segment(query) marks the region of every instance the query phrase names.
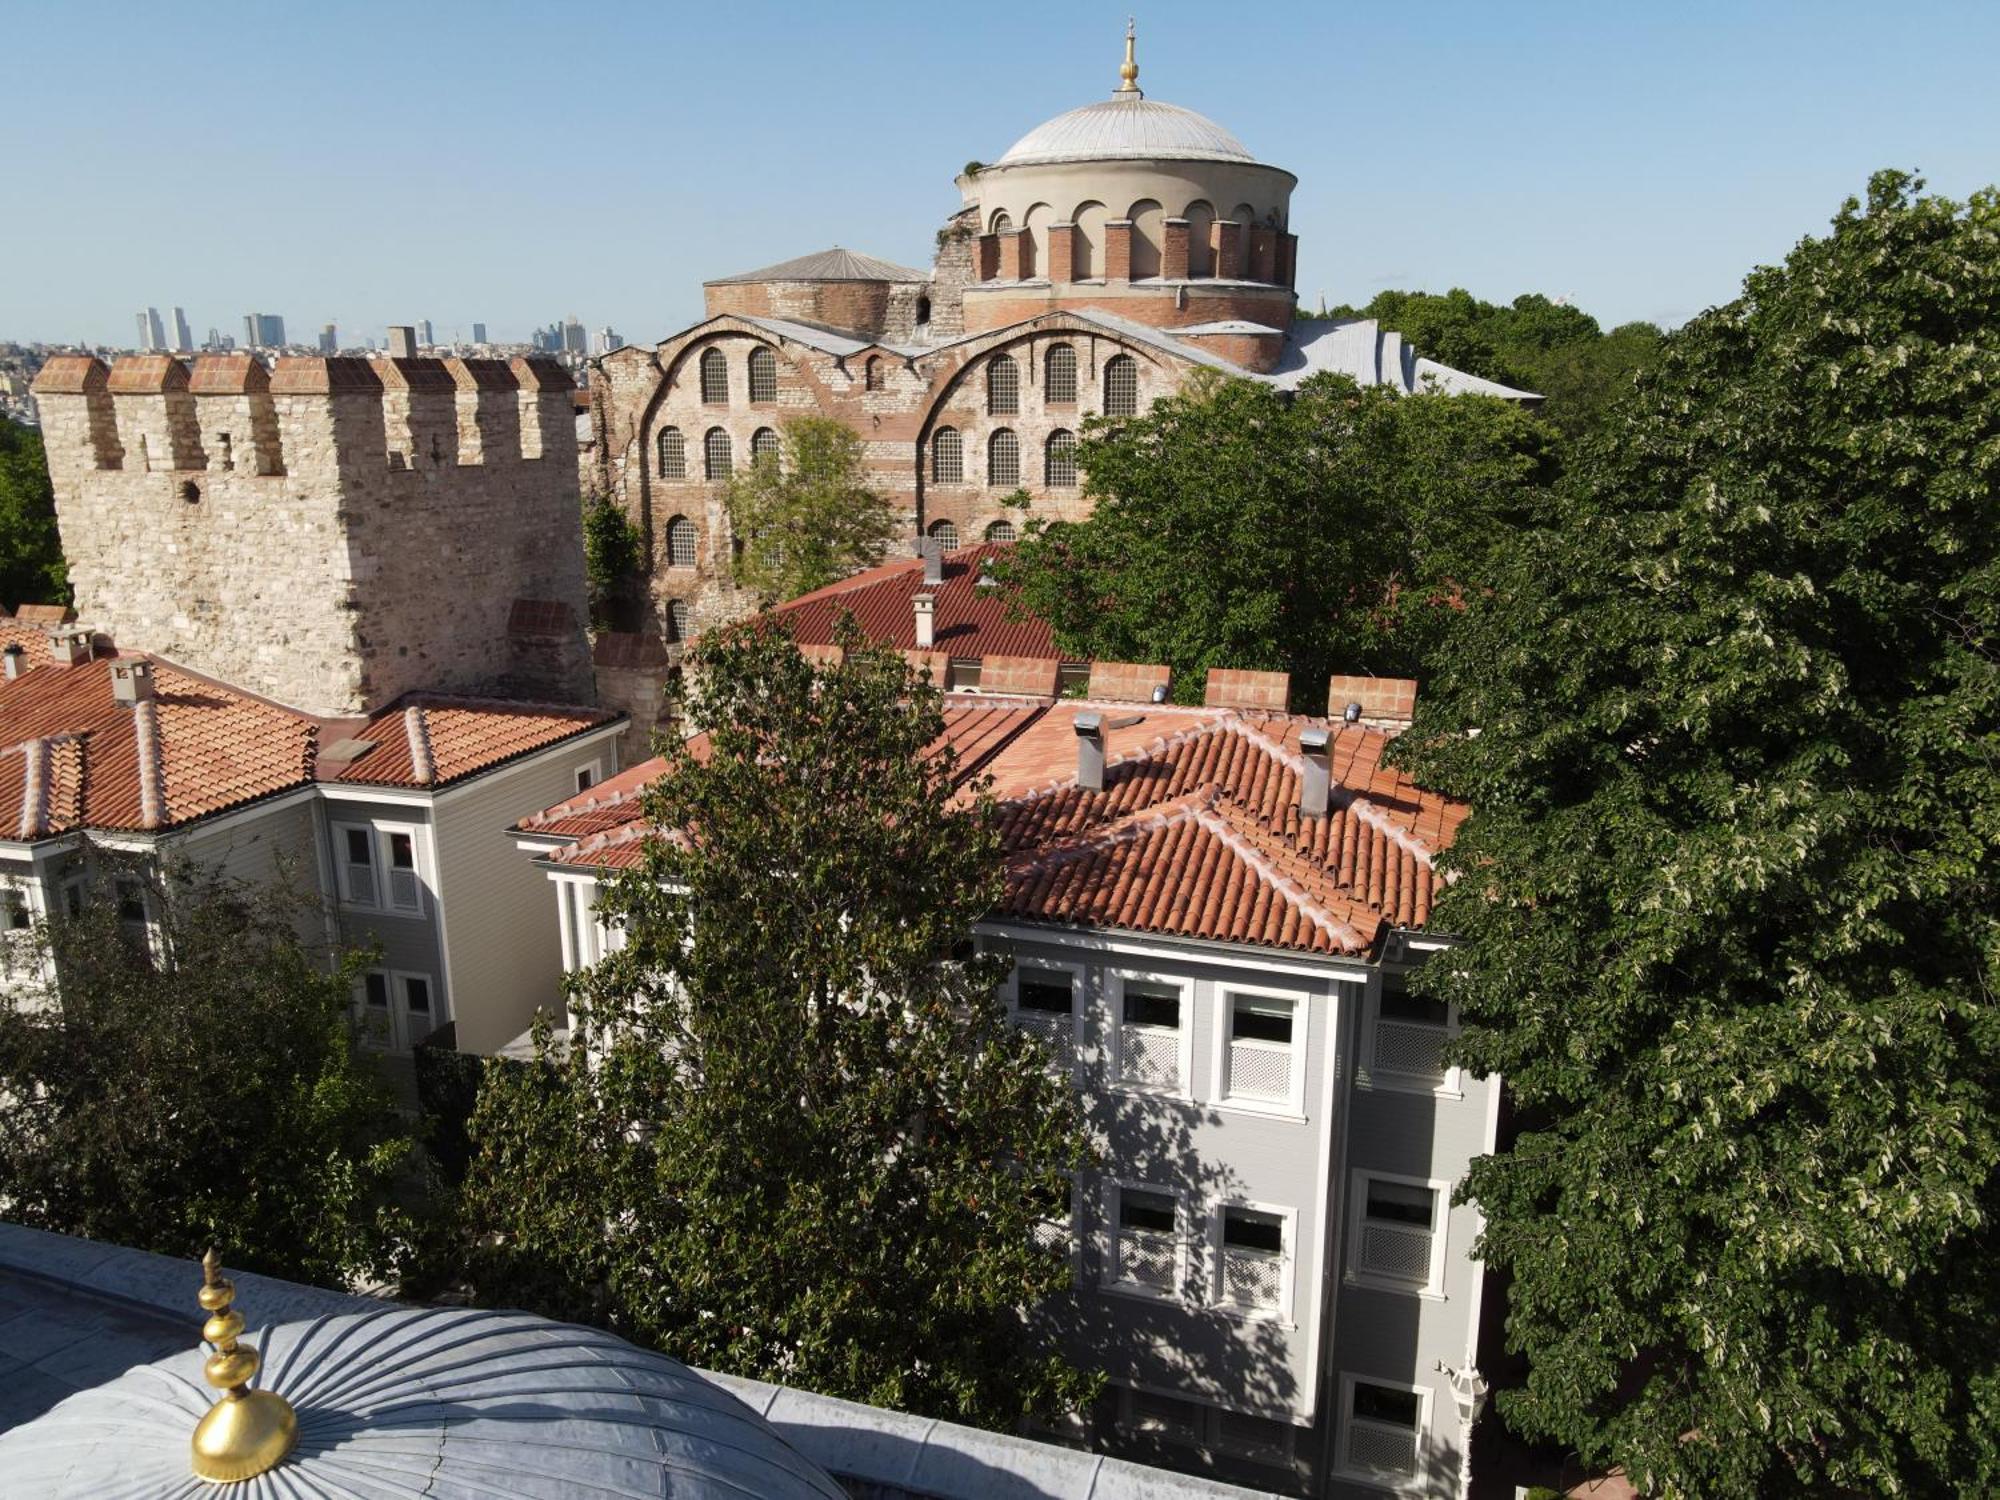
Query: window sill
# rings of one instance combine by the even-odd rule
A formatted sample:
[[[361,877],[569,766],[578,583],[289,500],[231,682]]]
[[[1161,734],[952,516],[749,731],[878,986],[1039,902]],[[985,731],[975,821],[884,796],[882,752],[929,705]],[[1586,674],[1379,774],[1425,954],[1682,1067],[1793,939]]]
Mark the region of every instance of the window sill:
[[[1224,1097],[1210,1102],[1217,1110],[1279,1120],[1289,1123],[1304,1124],[1311,1123],[1305,1113],[1288,1103],[1231,1097]]]
[[[1180,1296],[1139,1283],[1116,1280],[1100,1281],[1099,1289],[1105,1293],[1153,1304],[1176,1306],[1183,1305],[1183,1300]]]
[[[1174,1100],[1192,1104],[1194,1100],[1190,1091],[1181,1088],[1147,1084],[1115,1077],[1110,1080],[1110,1087],[1118,1092],[1140,1097]]]
[[[1425,1493],[1422,1480],[1414,1476],[1396,1476],[1368,1470],[1361,1470],[1342,1467],[1334,1471],[1341,1479],[1397,1495],[1418,1496]]]
[[[1234,1322],[1272,1327],[1289,1332],[1297,1331],[1298,1324],[1286,1313],[1277,1309],[1249,1307],[1229,1302],[1211,1303],[1211,1310]]]
[[[1427,1285],[1416,1285],[1349,1270],[1344,1277],[1345,1284],[1350,1287],[1411,1297],[1424,1301],[1442,1304],[1450,1300],[1448,1295]]]
[[[1462,1086],[1450,1083],[1427,1086],[1423,1080],[1412,1077],[1406,1081],[1394,1075],[1363,1073],[1356,1079],[1356,1087],[1364,1090],[1400,1093],[1461,1101],[1465,1096]]]

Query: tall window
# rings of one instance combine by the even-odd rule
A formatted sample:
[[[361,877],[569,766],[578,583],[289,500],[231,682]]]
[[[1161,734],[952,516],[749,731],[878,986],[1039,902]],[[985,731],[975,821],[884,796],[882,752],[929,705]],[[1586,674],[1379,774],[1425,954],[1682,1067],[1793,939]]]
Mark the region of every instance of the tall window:
[[[700,361],[701,400],[706,404],[728,404],[728,377],[726,357],[719,348],[709,348],[703,352]]]
[[[1342,1433],[1343,1467],[1349,1470],[1408,1479],[1419,1474],[1421,1446],[1427,1424],[1424,1398],[1419,1392],[1406,1388],[1350,1378]]]
[[[1117,355],[1108,360],[1104,367],[1104,413],[1113,416],[1128,416],[1136,414],[1138,385],[1135,361],[1128,355]]]
[[[995,431],[989,439],[988,450],[987,481],[990,486],[1012,488],[1020,485],[1020,447],[1018,437],[1012,430],[1003,428]]]
[[[866,361],[864,367],[864,381],[865,389],[871,391],[879,391],[883,389],[884,380],[881,360],[879,356],[870,356]]]
[[[1218,1297],[1223,1303],[1243,1310],[1269,1313],[1285,1311],[1286,1294],[1285,1216],[1245,1206],[1227,1205],[1221,1211]]]
[[[691,625],[691,614],[689,605],[684,600],[672,600],[668,606],[668,622],[669,640],[677,642],[687,640]]]
[[[1063,342],[1050,346],[1046,356],[1045,400],[1051,403],[1075,403],[1077,399],[1077,361],[1074,347]]]
[[[669,566],[679,568],[694,568],[697,564],[698,531],[694,523],[684,516],[677,516],[669,521],[666,530],[667,549]]]
[[[1437,1185],[1415,1179],[1359,1173],[1355,1174],[1357,1208],[1350,1231],[1349,1270],[1355,1277],[1411,1291],[1437,1291],[1441,1289],[1444,1234],[1443,1208],[1447,1198]]]
[[[1402,976],[1386,977],[1379,1004],[1372,1055],[1371,1080],[1393,1086],[1435,1089],[1450,1087],[1453,1073],[1441,1056],[1449,1035],[1449,1008],[1445,1003],[1409,994]]]
[[[1226,1039],[1223,1096],[1232,1102],[1297,1108],[1302,1102],[1301,1050],[1294,1043],[1299,1008],[1295,1000],[1276,996],[1225,992]]]
[[[932,437],[932,478],[935,483],[961,483],[964,477],[962,436],[956,428],[945,427],[937,430]]]
[[[1124,978],[1119,985],[1119,1023],[1117,1031],[1117,1081],[1123,1085],[1151,1089],[1178,1090],[1182,1085],[1183,993],[1180,985],[1166,981]]]
[[[686,478],[686,448],[684,436],[678,427],[666,427],[659,432],[656,442],[658,475],[663,480],[680,480]]]
[[[704,439],[705,477],[711,480],[728,478],[733,466],[733,451],[730,435],[720,427],[709,430]]]
[[[1169,1297],[1177,1293],[1180,1265],[1176,1198],[1170,1193],[1121,1185],[1115,1189],[1116,1199],[1113,1277],[1117,1284]]]
[[[759,347],[752,350],[748,362],[750,399],[753,404],[775,403],[777,399],[777,364],[774,354],[768,349]]]
[[[928,535],[939,543],[943,551],[948,552],[956,550],[961,543],[956,525],[951,520],[940,520],[933,523],[928,530]]]
[[[780,453],[780,441],[776,432],[769,428],[760,428],[753,433],[751,441],[751,458],[753,465],[759,461],[768,458],[775,461]]]
[[[1045,449],[1045,486],[1053,488],[1077,486],[1078,478],[1076,451],[1078,442],[1074,433],[1059,429],[1049,436]]]
[[[989,360],[987,366],[987,411],[989,415],[1014,415],[1019,413],[1019,372],[1015,361],[1007,355],[998,355]]]
[[[985,531],[985,540],[990,543],[1012,543],[1018,539],[1017,529],[1011,521],[999,520],[989,524]]]

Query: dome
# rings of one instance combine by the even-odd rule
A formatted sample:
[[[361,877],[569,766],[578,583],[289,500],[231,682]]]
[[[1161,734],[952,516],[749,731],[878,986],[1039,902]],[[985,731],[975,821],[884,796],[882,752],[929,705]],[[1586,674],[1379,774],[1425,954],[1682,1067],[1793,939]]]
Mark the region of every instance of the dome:
[[[1074,109],[1044,122],[1019,139],[993,166],[997,167],[1062,162],[1104,160],[1191,160],[1252,163],[1256,160],[1233,134],[1201,114],[1166,102],[1147,99],[1133,92]]]

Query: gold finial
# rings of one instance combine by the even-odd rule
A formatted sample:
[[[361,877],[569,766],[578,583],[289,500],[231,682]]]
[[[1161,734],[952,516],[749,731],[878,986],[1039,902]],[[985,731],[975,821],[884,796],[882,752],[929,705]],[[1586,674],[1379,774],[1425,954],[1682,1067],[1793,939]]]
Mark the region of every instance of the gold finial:
[[[234,1283],[221,1276],[219,1252],[211,1246],[203,1260],[204,1283],[198,1294],[199,1305],[209,1314],[201,1335],[215,1349],[204,1365],[205,1380],[224,1393],[197,1425],[192,1440],[192,1469],[199,1478],[217,1483],[230,1483],[254,1477],[278,1465],[290,1451],[297,1438],[297,1417],[289,1403],[275,1393],[249,1388],[262,1363],[256,1348],[239,1342],[245,1319],[233,1307]]]
[[[1137,85],[1138,67],[1136,60],[1136,32],[1135,19],[1128,16],[1128,27],[1125,40],[1125,58],[1120,70],[1121,83],[1113,95],[1128,95],[1144,97]]]

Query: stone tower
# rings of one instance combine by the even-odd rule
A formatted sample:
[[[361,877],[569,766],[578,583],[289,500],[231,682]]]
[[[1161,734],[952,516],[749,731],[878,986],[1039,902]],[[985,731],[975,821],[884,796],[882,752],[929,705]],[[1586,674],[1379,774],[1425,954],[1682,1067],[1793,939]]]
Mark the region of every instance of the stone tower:
[[[280,358],[271,369],[249,355],[202,356],[191,363],[154,354],[120,359],[110,369],[91,356],[53,358],[34,383],[79,619],[119,641],[310,713],[336,717],[373,711],[412,689],[591,702],[572,382],[546,360]]]

